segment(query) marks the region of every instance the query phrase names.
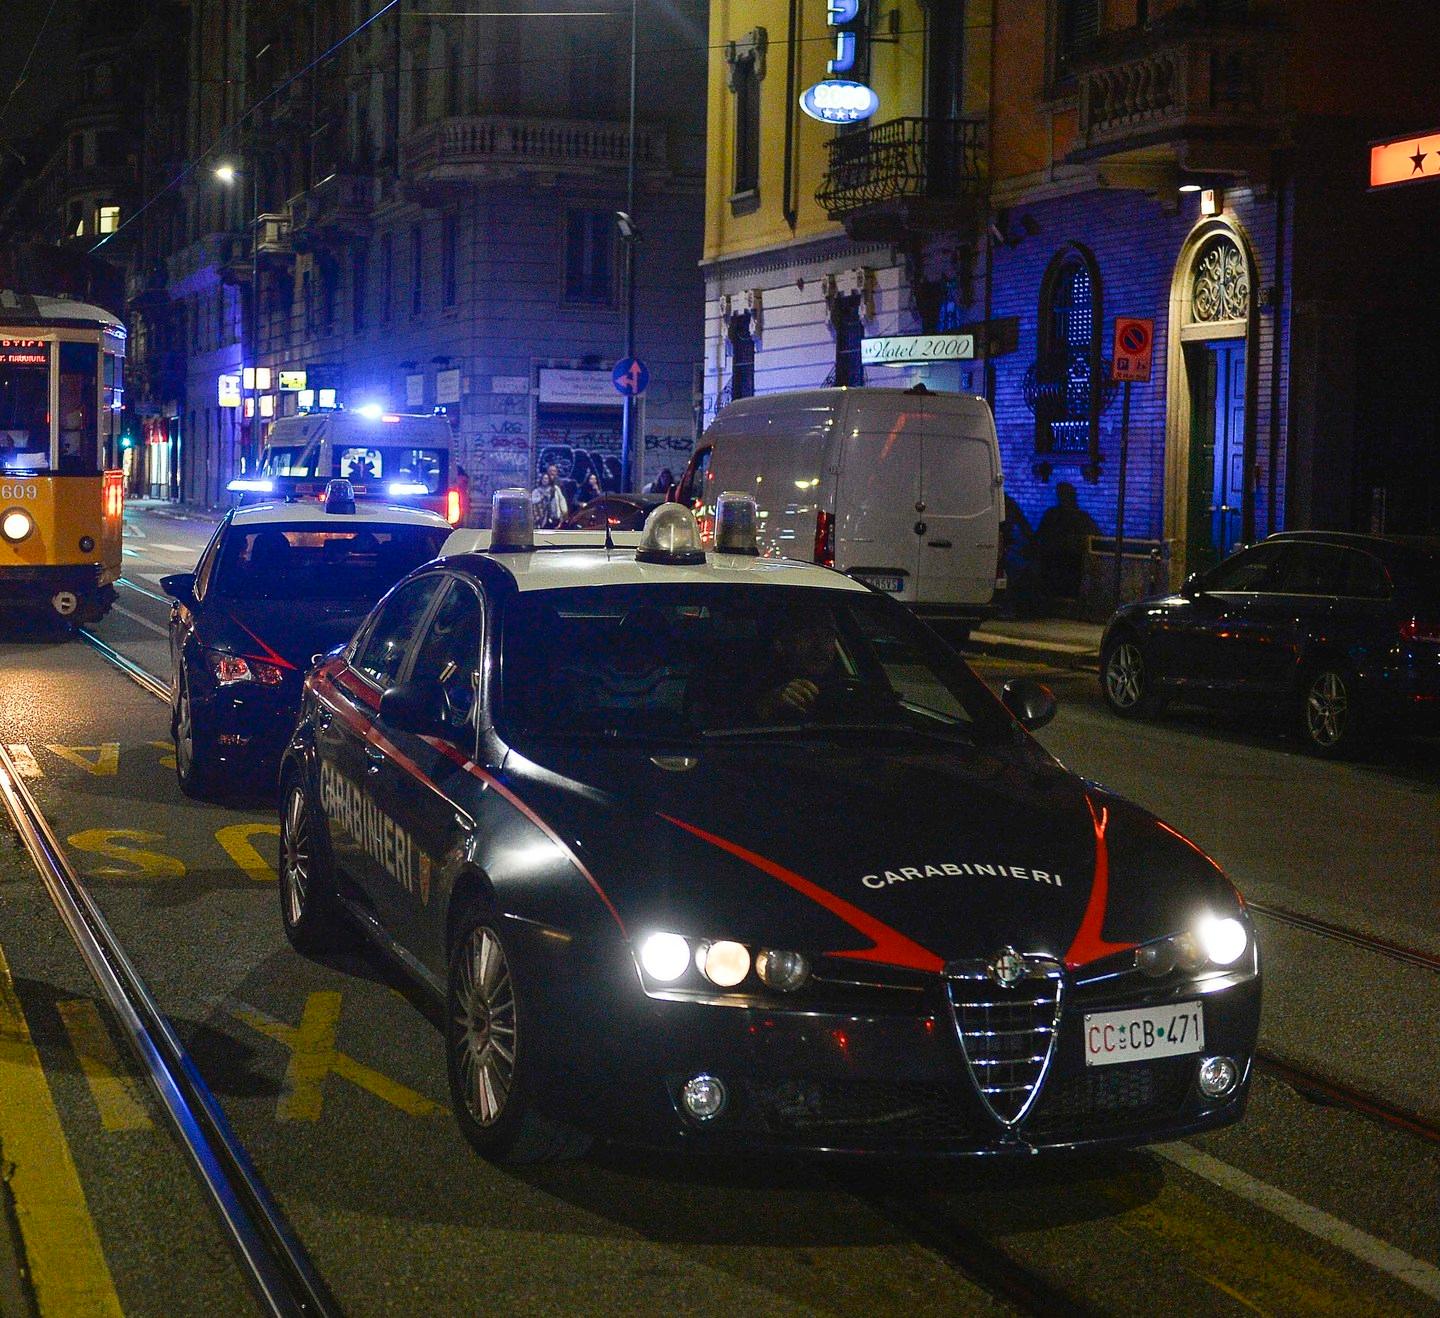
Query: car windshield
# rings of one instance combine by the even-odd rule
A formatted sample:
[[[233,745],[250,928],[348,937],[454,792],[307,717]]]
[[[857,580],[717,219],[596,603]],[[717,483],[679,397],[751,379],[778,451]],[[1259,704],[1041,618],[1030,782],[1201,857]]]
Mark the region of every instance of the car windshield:
[[[313,524],[272,524],[228,528],[212,588],[221,598],[283,600],[375,600],[413,568],[436,556],[448,530],[426,526],[372,524],[360,528],[331,529]]]
[[[526,592],[516,597],[505,612],[501,728],[517,744],[529,738],[632,738],[676,740],[904,735],[963,741],[1008,728],[1008,715],[969,668],[902,609],[869,593],[767,586],[649,585]]]

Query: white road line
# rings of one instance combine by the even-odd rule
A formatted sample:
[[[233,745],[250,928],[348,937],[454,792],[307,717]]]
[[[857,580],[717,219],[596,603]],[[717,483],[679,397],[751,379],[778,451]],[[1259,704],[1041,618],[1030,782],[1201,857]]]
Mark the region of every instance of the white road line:
[[[169,638],[169,629],[159,625],[117,604],[111,606],[114,612],[132,621],[150,631],[164,637]]]
[[[33,779],[43,777],[43,771],[36,760],[28,744],[7,744],[7,749],[20,777]]]
[[[161,542],[154,542],[148,547],[168,552],[187,553],[191,553],[196,552],[194,548],[195,547],[171,543]]]
[[[1440,1301],[1440,1269],[1403,1251],[1303,1201],[1189,1145],[1180,1143],[1152,1148],[1155,1154],[1223,1189],[1262,1208],[1311,1235],[1342,1250],[1370,1266],[1401,1281],[1430,1298]]]

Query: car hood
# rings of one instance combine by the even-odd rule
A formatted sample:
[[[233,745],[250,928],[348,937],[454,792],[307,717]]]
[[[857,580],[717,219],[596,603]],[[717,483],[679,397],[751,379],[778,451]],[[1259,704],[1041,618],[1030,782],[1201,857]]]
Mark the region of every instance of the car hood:
[[[1234,913],[1239,899],[1218,868],[1193,845],[1143,810],[1069,773],[1030,745],[1014,743],[994,748],[844,745],[808,740],[701,746],[687,756],[621,748],[547,747],[544,768],[512,754],[505,770],[527,801],[568,840],[633,937],[652,929],[839,955],[921,970],[937,970],[952,959],[990,957],[1006,945],[1081,966],[1188,927],[1199,915]]]
[[[200,631],[202,643],[207,647],[274,663],[302,673],[309,668],[314,655],[325,653],[348,640],[369,611],[370,604],[363,600],[307,601],[217,600],[208,608]]]

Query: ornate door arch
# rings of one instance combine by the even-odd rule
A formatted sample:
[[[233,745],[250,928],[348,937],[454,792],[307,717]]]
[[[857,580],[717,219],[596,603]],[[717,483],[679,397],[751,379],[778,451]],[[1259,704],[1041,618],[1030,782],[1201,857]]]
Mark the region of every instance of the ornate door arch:
[[[1235,540],[1253,538],[1254,526],[1258,312],[1256,262],[1244,230],[1228,216],[1200,221],[1183,242],[1172,276],[1168,342],[1164,535],[1174,545],[1171,561],[1172,585],[1177,585],[1215,554],[1224,554]]]

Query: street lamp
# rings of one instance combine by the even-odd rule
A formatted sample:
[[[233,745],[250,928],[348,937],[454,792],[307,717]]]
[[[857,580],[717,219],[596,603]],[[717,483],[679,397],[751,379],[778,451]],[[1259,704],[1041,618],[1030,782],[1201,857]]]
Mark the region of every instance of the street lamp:
[[[242,422],[246,420],[244,402],[248,392],[250,412],[243,455],[247,471],[251,465],[251,456],[258,458],[260,413],[259,388],[259,351],[258,264],[259,228],[258,171],[252,162],[248,170],[242,170],[233,163],[226,161],[215,166],[213,174],[224,185],[231,188],[242,173],[247,173],[250,180],[250,221],[251,253],[249,327],[250,384],[248,390],[245,384],[246,336],[242,331],[241,354],[241,376]],[[257,451],[252,455],[251,447]]]

